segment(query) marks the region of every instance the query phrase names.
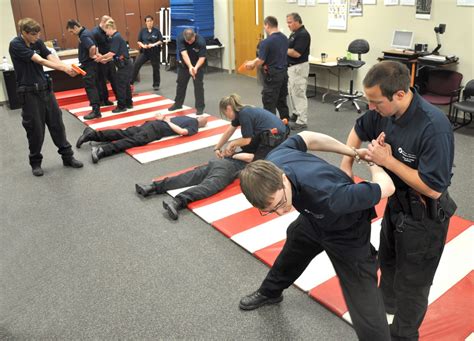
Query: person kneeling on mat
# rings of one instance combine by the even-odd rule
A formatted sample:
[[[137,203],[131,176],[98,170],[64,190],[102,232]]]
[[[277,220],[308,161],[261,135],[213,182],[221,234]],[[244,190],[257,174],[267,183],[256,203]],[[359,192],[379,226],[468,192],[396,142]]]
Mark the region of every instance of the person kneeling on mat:
[[[113,129],[100,131],[96,131],[89,127],[85,129],[83,133],[77,141],[76,147],[80,148],[82,144],[89,141],[104,142],[110,142],[99,146],[93,146],[91,153],[93,163],[97,163],[99,159],[118,153],[122,152],[130,148],[145,145],[153,141],[158,140],[164,137],[176,135],[189,136],[196,134],[198,130],[206,125],[208,117],[204,116],[195,118],[186,116],[169,117],[158,113],[155,120],[145,122],[143,125],[130,127],[124,130],[118,129]]]

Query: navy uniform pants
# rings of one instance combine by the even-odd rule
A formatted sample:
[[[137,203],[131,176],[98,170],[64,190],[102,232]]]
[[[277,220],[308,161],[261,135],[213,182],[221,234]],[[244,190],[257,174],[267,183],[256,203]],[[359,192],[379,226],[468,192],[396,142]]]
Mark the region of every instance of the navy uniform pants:
[[[390,334],[385,312],[383,300],[377,285],[377,270],[376,251],[370,243],[371,221],[371,210],[366,210],[362,215],[361,219],[350,228],[346,230],[333,232],[323,231],[302,214],[287,229],[287,239],[282,250],[258,291],[264,295],[270,297],[277,297],[297,279],[316,256],[325,250],[339,278],[344,297],[356,332],[359,339],[372,341],[390,340]]]
[[[117,67],[116,77],[117,81],[117,106],[120,108],[124,108],[133,104],[132,100],[132,96],[130,84],[132,69],[132,65],[130,60],[126,60],[120,67]]]
[[[155,128],[151,121],[137,127],[136,126],[130,127],[124,130],[118,129],[112,129],[95,132],[95,137],[90,140],[101,142],[110,142],[101,146],[104,152],[104,156],[108,156],[125,151],[127,149],[134,147],[145,145],[153,141],[161,139],[162,135],[159,129]]]
[[[98,71],[97,84],[97,88],[99,92],[99,96],[102,103],[103,102],[108,101],[109,97],[109,93],[107,87],[107,79],[111,85],[111,86],[116,97],[117,97],[116,73],[115,66],[112,61],[105,64],[98,63]]]
[[[191,77],[188,69],[184,63],[180,63],[178,66],[177,87],[176,91],[175,104],[179,106],[182,106],[184,102],[186,94],[187,86]],[[200,67],[193,81],[194,86],[195,102],[195,108],[202,111],[205,108],[204,91],[203,81],[204,77],[204,67]]]
[[[262,101],[264,109],[276,114],[277,109],[281,119],[289,119],[289,109],[287,104],[288,88],[288,77],[287,70],[270,70],[265,76],[263,80]]]
[[[137,58],[134,63],[133,73],[131,78],[131,82],[134,83],[136,80],[141,67],[149,60],[150,60],[152,66],[153,74],[153,87],[160,87],[160,51],[154,52],[152,53],[141,53]]]
[[[84,87],[91,107],[100,107],[100,101],[99,92],[97,87],[98,67],[97,63],[91,62],[86,64],[82,64],[81,66],[87,74],[83,77]]]
[[[62,156],[63,160],[71,159],[73,152],[70,144],[67,140],[64,124],[62,118],[62,112],[59,108],[53,92],[49,90],[45,90],[37,92],[24,92],[18,94],[19,98],[22,103],[22,124],[27,134],[29,149],[29,161],[31,166],[40,166],[43,158],[41,151],[44,140],[45,132],[45,126],[48,127],[52,140],[58,149],[58,153]]]
[[[226,159],[211,160],[208,164],[197,167],[190,171],[173,177],[169,177],[154,183],[157,187],[157,193],[164,193],[169,190],[181,188],[189,186],[195,186],[180,193],[175,197],[185,206],[191,202],[206,198],[221,191],[235,180],[240,172],[246,165],[244,162],[237,162]]]
[[[426,313],[430,288],[444,248],[450,218],[440,221],[429,219],[425,213],[422,218],[417,220],[410,214],[404,212],[395,195],[389,199],[384,215],[380,237],[380,244],[379,257],[382,276],[380,284],[387,312],[394,314],[394,319],[390,328],[393,340],[418,340],[419,336],[418,330]]]

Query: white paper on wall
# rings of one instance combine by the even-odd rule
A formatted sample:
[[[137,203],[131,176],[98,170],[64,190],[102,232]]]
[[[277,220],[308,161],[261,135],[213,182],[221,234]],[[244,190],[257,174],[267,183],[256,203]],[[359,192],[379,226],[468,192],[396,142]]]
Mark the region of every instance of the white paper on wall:
[[[376,0],[364,0],[362,1],[363,5],[376,5]]]
[[[474,0],[457,0],[457,5],[460,6],[474,6]]]
[[[337,30],[347,30],[347,0],[329,0],[328,11],[328,29]]]
[[[419,19],[429,20],[431,17],[431,8],[432,0],[416,0],[416,18]]]
[[[415,0],[400,0],[400,5],[405,6],[414,6],[415,4]]]
[[[398,0],[384,0],[384,5],[387,6],[391,6],[398,5]]]
[[[349,16],[362,16],[363,12],[362,7],[362,0],[349,0]]]

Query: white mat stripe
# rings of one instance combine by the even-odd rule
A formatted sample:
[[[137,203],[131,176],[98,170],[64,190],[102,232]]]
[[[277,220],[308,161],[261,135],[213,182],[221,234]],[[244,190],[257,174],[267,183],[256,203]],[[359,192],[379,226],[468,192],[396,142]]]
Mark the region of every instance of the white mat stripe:
[[[222,200],[202,207],[196,208],[193,212],[195,213],[208,223],[211,223],[220,219],[242,211],[252,207],[252,206],[246,199],[244,195],[241,193],[236,195],[226,198]]]
[[[239,233],[232,236],[231,239],[238,244],[250,252],[253,253],[258,250],[262,249],[286,238],[286,231],[288,227],[298,216],[300,212],[294,211],[276,218],[245,231]]]
[[[150,99],[153,98],[157,98],[161,96],[154,94],[150,94],[148,95],[138,95],[132,98],[132,100],[133,102]],[[83,107],[77,108],[69,110],[69,112],[73,113],[73,114],[84,111],[88,110],[92,110],[92,107],[90,106],[85,106]],[[116,103],[116,101],[113,102]]]
[[[215,145],[220,139],[223,134],[217,134],[215,135],[175,146],[168,147],[142,153],[131,155],[141,163],[147,163],[152,161],[161,159],[172,156],[189,152],[208,147]],[[235,139],[241,137],[240,131],[235,133],[234,133],[231,139]]]

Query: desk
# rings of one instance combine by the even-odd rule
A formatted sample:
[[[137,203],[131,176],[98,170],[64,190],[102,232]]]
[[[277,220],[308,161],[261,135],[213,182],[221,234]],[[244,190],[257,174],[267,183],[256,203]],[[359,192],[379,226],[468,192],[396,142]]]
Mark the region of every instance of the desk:
[[[208,45],[206,46],[207,54],[207,58],[210,59],[209,57],[215,58],[219,60],[220,69],[222,70],[223,68],[223,59],[222,61],[223,51],[225,46],[223,45]]]
[[[346,68],[345,66],[339,66],[336,61],[327,61],[323,63],[320,59],[310,56],[309,59],[310,68],[318,68],[326,70],[328,74],[328,83],[326,91],[322,96],[322,102],[325,103],[325,98],[330,92],[330,87],[331,75],[337,76],[338,92],[340,92],[340,79],[341,69]],[[315,78],[315,89],[316,87],[316,76]]]

